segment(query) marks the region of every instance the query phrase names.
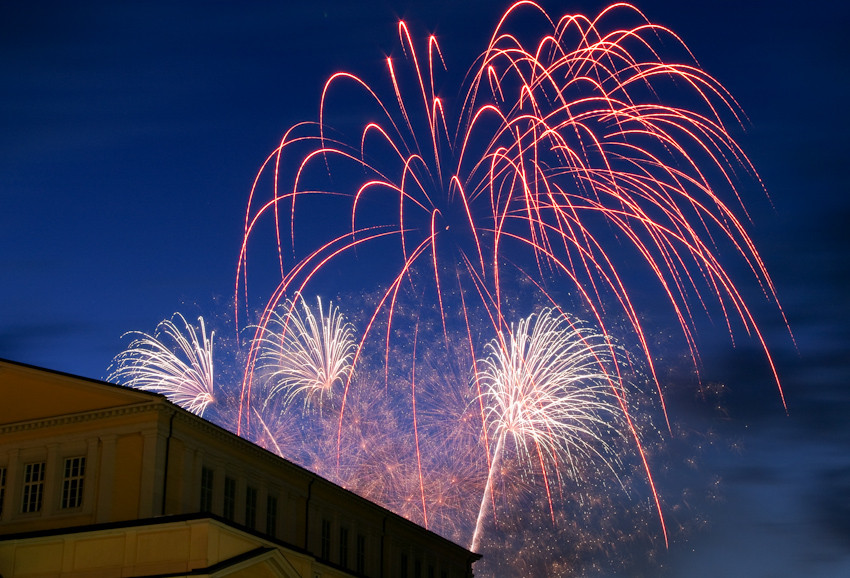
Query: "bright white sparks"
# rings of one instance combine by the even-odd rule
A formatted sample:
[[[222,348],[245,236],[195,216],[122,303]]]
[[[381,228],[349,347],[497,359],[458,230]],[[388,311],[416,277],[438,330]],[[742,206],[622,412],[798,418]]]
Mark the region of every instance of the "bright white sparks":
[[[470,549],[474,551],[478,548],[486,512],[492,500],[493,485],[509,438],[529,469],[533,470],[536,461],[548,488],[547,460],[560,472],[563,465],[570,465],[571,474],[575,475],[577,458],[600,458],[611,470],[611,447],[604,434],[619,435],[617,429],[623,422],[621,409],[625,404],[614,348],[607,338],[575,323],[551,309],[521,320],[508,334],[488,344],[489,356],[484,360],[478,378],[482,388],[480,399],[491,447],[489,472]]]
[[[527,457],[540,451],[551,457],[566,452],[590,450],[595,443],[605,445],[605,439],[599,432],[611,428],[610,416],[621,413],[614,387],[618,387],[613,348],[605,337],[573,324],[566,318],[546,308],[539,314],[521,320],[508,336],[489,344],[490,355],[484,360],[479,379],[484,387],[481,394],[490,439],[498,441],[512,438],[519,453]]]
[[[111,372],[107,379],[126,386],[163,394],[176,404],[202,417],[207,406],[214,401],[213,388],[213,331],[207,336],[203,317],[198,317],[199,332],[180,314],[176,312],[170,320],[160,322],[153,336],[142,332],[131,332],[127,334],[137,336],[122,353],[115,357],[111,366]],[[173,320],[179,320],[184,330],[176,324]]]
[[[258,366],[266,376],[267,390],[265,396],[267,402],[280,393],[284,395],[284,400],[287,405],[302,396],[305,410],[313,406],[321,407],[324,399],[332,397],[335,383],[344,384],[351,372],[355,349],[354,327],[345,320],[339,309],[330,303],[325,311],[318,297],[315,314],[304,298],[299,294],[273,313],[260,338],[261,349]]]

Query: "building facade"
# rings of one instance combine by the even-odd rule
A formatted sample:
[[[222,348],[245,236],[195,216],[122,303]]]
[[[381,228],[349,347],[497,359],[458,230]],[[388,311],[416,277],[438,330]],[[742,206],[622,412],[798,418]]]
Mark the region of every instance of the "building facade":
[[[0,578],[14,577],[247,576],[326,578],[354,576],[420,578],[468,578],[479,556],[170,403],[163,396],[6,361],[0,360]]]

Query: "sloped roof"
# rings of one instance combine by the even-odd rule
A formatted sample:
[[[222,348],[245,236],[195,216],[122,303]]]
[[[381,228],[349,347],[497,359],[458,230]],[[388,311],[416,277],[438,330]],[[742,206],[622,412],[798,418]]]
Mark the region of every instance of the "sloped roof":
[[[57,416],[111,408],[147,402],[157,399],[165,399],[160,395],[27,365],[2,359],[0,359],[0,424],[7,424]]]

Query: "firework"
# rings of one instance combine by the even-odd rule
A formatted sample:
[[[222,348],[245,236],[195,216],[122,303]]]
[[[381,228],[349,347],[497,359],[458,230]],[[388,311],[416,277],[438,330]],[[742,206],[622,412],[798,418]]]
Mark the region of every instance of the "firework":
[[[383,285],[383,295],[371,317],[388,316],[390,328],[396,304],[406,292],[444,307],[444,294],[454,285],[479,304],[483,316],[497,332],[505,329],[503,309],[512,272],[530,279],[552,305],[560,305],[552,283],[569,284],[604,333],[614,307],[628,323],[653,375],[653,357],[621,264],[641,262],[667,298],[697,367],[698,356],[694,339],[696,306],[708,312],[714,301],[732,333],[736,320],[758,339],[773,366],[759,328],[739,288],[720,260],[721,245],[743,260],[767,296],[776,301],[772,283],[738,213],[743,212],[735,185],[741,174],[758,175],[725,126],[728,120],[738,123],[741,113],[728,91],[695,64],[666,64],[655,47],[665,43],[692,57],[673,31],[649,23],[636,8],[619,3],[592,20],[576,14],[554,21],[533,2],[518,2],[505,13],[473,69],[454,116],[434,89],[444,61],[437,40],[430,36],[423,56],[404,22],[399,23],[399,37],[408,65],[387,58],[387,94],[349,72],[332,75],[322,91],[318,124],[299,124],[290,129],[258,175],[246,211],[244,241],[237,274],[237,304],[247,300],[248,243],[261,221],[273,220],[281,280],[269,298],[259,325],[269,324],[272,312],[287,294],[303,290],[332,265],[346,268],[349,257],[359,264],[382,263],[375,280]],[[519,10],[537,13],[543,25],[539,41],[530,43],[509,31],[512,18]],[[347,106],[337,115],[338,94],[364,95],[363,123],[357,125]],[[619,12],[638,21],[634,28],[609,27],[605,24]],[[270,172],[274,194],[262,201],[258,191]],[[249,403],[252,378],[248,374],[243,389],[244,404]],[[309,223],[328,221],[328,230],[317,231]],[[663,96],[691,107],[665,105]],[[372,322],[363,329],[362,342],[370,337]]]
[[[305,410],[311,406],[321,407],[323,400],[332,396],[334,384],[344,384],[352,371],[352,361],[355,347],[352,325],[346,322],[339,309],[330,302],[325,313],[320,297],[317,298],[316,313],[309,307],[301,295],[281,306],[282,313],[273,313],[259,338],[261,350],[259,357],[259,368],[266,375],[266,392],[264,405],[282,391],[287,405],[302,395]]]
[[[258,172],[247,205],[235,287],[236,329],[251,324],[242,379],[230,408],[234,430],[418,522],[480,545],[484,520],[500,495],[507,499],[545,488],[549,520],[562,524],[571,517],[559,505],[567,477],[578,485],[591,462],[615,474],[627,446],[649,490],[666,544],[667,530],[641,432],[652,429],[633,408],[658,403],[672,433],[635,289],[655,291],[666,299],[697,373],[700,365],[695,335],[699,316],[719,315],[731,336],[744,331],[760,343],[779,386],[771,355],[733,268],[743,265],[748,285],[757,286],[781,313],[771,279],[744,225],[748,218],[738,190],[742,182],[759,183],[758,175],[730,132],[744,117],[733,97],[700,66],[675,32],[649,22],[634,6],[616,3],[592,19],[578,14],[553,19],[535,2],[518,1],[505,12],[462,84],[445,99],[437,90],[449,68],[435,36],[419,44],[403,21],[397,26],[403,59],[387,58],[383,85],[343,71],[330,77],[322,88],[317,121],[290,127]],[[325,287],[332,274],[346,279],[346,289],[360,304],[356,332],[332,305],[311,309],[302,295]],[[627,364],[646,367],[649,386],[637,404],[626,397],[623,361],[608,335],[617,329],[618,339],[640,354]],[[269,280],[253,274],[278,270],[254,317],[254,293]],[[264,263],[253,249],[268,232],[274,262]],[[512,25],[519,16],[541,23],[534,38]],[[590,325],[570,324],[563,311],[580,310]],[[446,383],[446,368],[463,365],[462,378]],[[288,413],[296,400],[321,412]],[[173,364],[151,352],[140,364]],[[547,512],[530,511],[522,517],[537,524]]]
[[[131,387],[164,394],[173,402],[198,415],[202,415],[209,404],[214,401],[213,346],[214,331],[207,336],[203,317],[198,318],[198,331],[180,314],[175,312],[171,319],[160,322],[153,336],[140,332],[129,332],[136,338],[113,361],[108,380]],[[176,324],[175,320],[179,321],[182,328]]]
[[[547,468],[574,473],[577,459],[601,458],[608,463],[611,448],[607,440],[616,435],[616,426],[624,421],[620,417],[623,393],[615,390],[619,388],[616,365],[612,357],[612,346],[605,338],[571,323],[564,317],[546,309],[519,322],[509,335],[489,343],[490,356],[482,362],[483,368],[478,378],[483,386],[481,399],[490,440],[493,446],[488,477],[471,545],[472,551],[478,548],[484,516],[491,499],[494,477],[501,467],[502,455],[511,440],[517,453],[530,468],[536,461],[548,485]]]

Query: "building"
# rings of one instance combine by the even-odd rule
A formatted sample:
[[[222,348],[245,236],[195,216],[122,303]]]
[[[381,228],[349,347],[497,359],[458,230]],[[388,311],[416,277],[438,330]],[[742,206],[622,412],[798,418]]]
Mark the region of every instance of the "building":
[[[137,576],[234,576],[331,578],[355,576],[427,578],[471,578],[473,563],[479,556],[170,403],[163,396],[11,362],[0,360],[0,577],[70,577],[89,578]]]

